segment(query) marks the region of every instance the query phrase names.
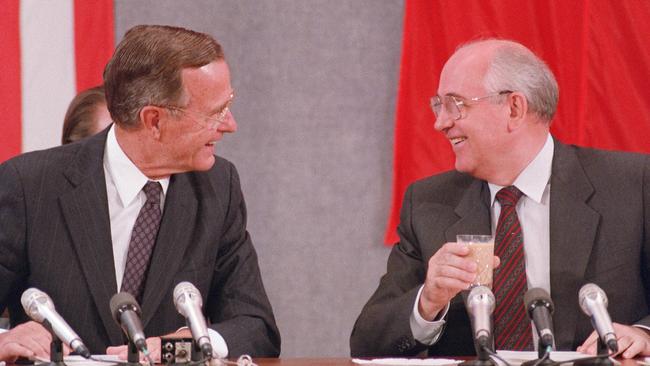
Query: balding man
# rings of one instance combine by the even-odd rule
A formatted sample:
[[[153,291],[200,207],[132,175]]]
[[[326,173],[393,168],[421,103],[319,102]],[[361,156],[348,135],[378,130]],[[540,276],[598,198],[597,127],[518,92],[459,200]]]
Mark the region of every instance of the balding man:
[[[476,264],[468,258],[468,248],[455,242],[457,234],[491,234],[495,236],[495,276],[493,289],[496,299],[494,338],[497,349],[528,350],[533,348],[533,332],[523,305],[523,295],[528,288],[540,287],[550,292],[555,305],[554,322],[557,349],[596,353],[596,338],[589,320],[579,309],[578,290],[586,283],[593,282],[600,286],[610,297],[610,311],[622,356],[650,355],[650,161],[647,155],[602,151],[566,145],[554,139],[549,131],[558,100],[558,86],[552,73],[542,60],[521,44],[504,40],[483,40],[461,46],[443,66],[437,94],[431,100],[436,129],[448,139],[456,156],[455,170],[417,181],[409,187],[405,195],[398,230],[400,241],[391,251],[386,273],[357,320],[351,336],[351,351],[354,356],[383,356],[414,355],[426,350],[429,355],[470,355],[474,353],[471,327],[461,294],[477,276]]]

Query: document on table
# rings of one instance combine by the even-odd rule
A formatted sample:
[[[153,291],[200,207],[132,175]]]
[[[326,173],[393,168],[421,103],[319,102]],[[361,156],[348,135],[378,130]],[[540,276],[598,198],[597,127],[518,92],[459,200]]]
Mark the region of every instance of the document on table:
[[[116,364],[124,361],[119,359],[116,355],[92,355],[92,359],[87,359],[77,355],[73,355],[64,357],[64,361],[67,365],[72,366],[107,366]],[[41,359],[37,359],[35,364],[46,363],[51,361],[48,359]]]
[[[498,350],[497,354],[512,365],[518,365],[526,361],[539,359],[536,351],[510,351]],[[591,355],[578,352],[566,351],[553,351],[550,355],[551,360],[559,362],[582,358],[591,357]],[[504,365],[500,360],[493,358],[499,365]]]
[[[357,359],[352,359],[353,362],[357,364],[368,365],[414,365],[421,366],[425,365],[427,366],[431,365],[431,366],[454,365],[459,363],[463,361],[448,359],[437,358],[419,359],[397,358],[380,358],[376,359],[369,360]]]

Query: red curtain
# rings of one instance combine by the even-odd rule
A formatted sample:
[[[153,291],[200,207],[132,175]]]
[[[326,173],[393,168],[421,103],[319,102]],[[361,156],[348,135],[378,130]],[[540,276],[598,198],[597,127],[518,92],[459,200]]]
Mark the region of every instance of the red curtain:
[[[403,195],[408,185],[415,180],[453,168],[454,156],[448,142],[433,129],[434,117],[429,107],[429,98],[436,93],[439,75],[444,63],[458,45],[474,39],[494,37],[510,39],[523,43],[546,61],[556,76],[560,87],[559,107],[551,129],[554,136],[567,143],[608,149],[650,152],[650,4],[648,0],[603,1],[482,0],[406,0],[403,32],[403,44],[396,117],[392,206],[384,242],[390,245],[398,240],[396,232]]]

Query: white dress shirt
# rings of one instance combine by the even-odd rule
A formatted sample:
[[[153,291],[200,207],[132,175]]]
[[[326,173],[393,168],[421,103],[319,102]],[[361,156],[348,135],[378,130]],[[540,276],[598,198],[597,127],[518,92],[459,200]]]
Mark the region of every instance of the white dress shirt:
[[[113,124],[108,133],[104,154],[104,166],[113,252],[117,286],[121,288],[132,231],[139,212],[146,202],[146,196],[142,189],[150,179],[145,176],[127,156],[119,145],[115,133],[115,128]],[[208,330],[215,355],[224,359],[228,354],[228,347],[222,336],[216,331],[209,328]],[[170,178],[156,180],[162,187],[161,199],[160,203],[162,212],[164,207],[165,197],[169,186]]]
[[[525,262],[528,288],[541,287],[550,293],[550,180],[554,147],[553,139],[549,133],[544,145],[537,155],[520,174],[512,184],[524,193],[517,204],[516,209],[522,230],[524,246]],[[432,345],[439,339],[444,324],[449,305],[438,315],[434,321],[426,321],[419,312],[418,305],[422,288],[422,286],[416,298],[412,313],[410,317],[410,325],[414,338],[424,344]],[[491,225],[492,233],[495,232],[501,208],[495,198],[497,193],[503,186],[496,185],[488,182],[491,196]],[[535,340],[536,334],[533,327],[533,335]]]

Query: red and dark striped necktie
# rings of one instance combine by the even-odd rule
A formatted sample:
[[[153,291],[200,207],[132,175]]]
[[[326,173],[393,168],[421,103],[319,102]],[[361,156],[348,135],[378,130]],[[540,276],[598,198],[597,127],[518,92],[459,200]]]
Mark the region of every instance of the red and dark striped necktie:
[[[497,224],[495,239],[495,253],[501,260],[500,266],[495,269],[493,289],[496,300],[496,305],[494,313],[495,343],[497,349],[512,350],[532,350],[533,348],[531,324],[527,316],[523,300],[527,287],[523,242],[523,236],[516,210],[516,205],[523,193],[513,186],[509,186],[502,189],[497,193],[496,198],[502,207]]]

